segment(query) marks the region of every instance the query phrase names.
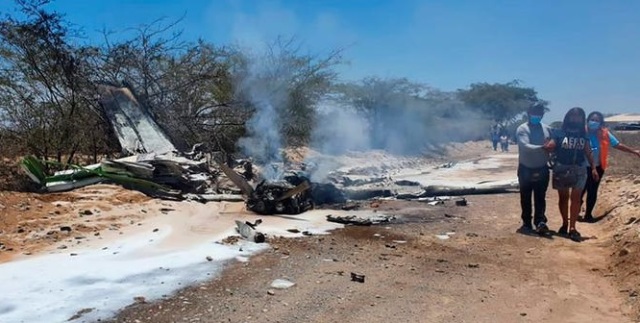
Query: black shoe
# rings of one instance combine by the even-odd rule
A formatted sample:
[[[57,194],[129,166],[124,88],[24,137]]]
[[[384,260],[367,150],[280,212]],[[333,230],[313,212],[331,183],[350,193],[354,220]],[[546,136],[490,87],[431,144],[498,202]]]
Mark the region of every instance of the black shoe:
[[[569,232],[569,238],[573,241],[577,242],[581,242],[582,240],[581,234],[578,231],[574,229]]]
[[[531,224],[523,224],[516,232],[523,234],[529,234],[533,232],[534,232],[534,230]]]
[[[564,235],[563,236],[567,235],[568,231],[568,229],[567,225],[565,225],[561,226],[558,230],[558,234],[560,235]]]
[[[583,218],[583,222],[590,223],[594,223],[596,222],[594,217],[591,215],[585,215]]]
[[[539,235],[543,236],[548,234],[549,232],[548,226],[543,221],[536,226],[536,231]]]

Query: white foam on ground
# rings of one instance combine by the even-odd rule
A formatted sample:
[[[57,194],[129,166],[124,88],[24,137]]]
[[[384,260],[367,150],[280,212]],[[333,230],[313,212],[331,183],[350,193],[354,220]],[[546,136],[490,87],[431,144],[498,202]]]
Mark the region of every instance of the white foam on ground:
[[[433,185],[438,186],[453,187],[457,188],[472,187],[480,188],[499,185],[511,185],[517,183],[517,177],[515,169],[517,155],[513,154],[505,154],[491,156],[473,161],[468,161],[457,163],[447,168],[404,168],[392,176],[393,180],[408,180],[416,182],[425,187]]]
[[[247,257],[269,246],[244,241],[234,246],[222,245],[215,242],[234,233],[234,219],[253,221],[259,217],[252,214],[238,214],[234,212],[240,207],[238,203],[214,203],[204,204],[183,202],[170,204],[176,211],[146,219],[142,226],[136,226],[120,235],[113,231],[100,235],[107,240],[87,240],[81,248],[74,246],[64,250],[54,250],[55,254],[24,257],[0,265],[0,322],[64,322],[83,309],[93,309],[73,322],[92,322],[98,319],[111,317],[124,307],[133,303],[135,297],[143,297],[147,300],[154,300],[188,286],[214,277],[221,272],[224,264],[230,260],[247,261]],[[370,213],[321,210],[314,210],[297,216],[265,216],[258,230],[269,235],[300,237],[304,230],[314,234],[326,233],[343,225],[325,221],[326,214],[350,214],[366,216]],[[286,229],[298,229],[301,233],[290,233]],[[212,257],[213,261],[206,261],[208,256]]]
[[[178,289],[198,282],[218,274],[222,268],[223,263],[238,256],[245,256],[265,246],[245,242],[241,252],[239,246],[226,246],[210,242],[196,245],[184,250],[164,250],[158,246],[162,240],[170,235],[171,230],[165,228],[163,235],[144,233],[112,244],[105,250],[73,250],[78,256],[72,256],[68,253],[41,256],[25,260],[6,263],[0,266],[0,274],[3,292],[0,296],[0,322],[65,322],[80,310],[88,308],[94,310],[77,321],[92,321],[113,316],[117,310],[133,302],[134,297],[142,296],[149,300],[157,299]],[[211,256],[214,261],[208,262],[206,256]]]

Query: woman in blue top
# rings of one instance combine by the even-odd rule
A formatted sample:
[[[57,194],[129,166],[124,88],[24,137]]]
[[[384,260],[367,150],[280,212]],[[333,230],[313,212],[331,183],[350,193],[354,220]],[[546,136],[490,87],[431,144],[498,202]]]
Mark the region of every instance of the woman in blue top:
[[[623,144],[608,130],[605,123],[603,114],[597,111],[593,111],[587,116],[588,134],[593,154],[594,161],[600,180],[596,181],[591,178],[588,178],[584,189],[582,193],[582,201],[587,194],[585,215],[582,220],[586,222],[595,222],[592,212],[596,204],[599,185],[607,167],[609,148],[613,148],[640,157],[640,150],[637,150]],[[592,170],[588,168],[588,173]]]
[[[586,116],[583,108],[575,107],[568,111],[563,120],[562,128],[555,131],[552,135],[551,146],[554,147],[555,161],[553,172],[552,184],[554,189],[558,190],[559,198],[559,208],[562,218],[562,226],[557,232],[564,235],[568,234],[570,239],[577,242],[581,241],[581,235],[576,229],[576,223],[580,209],[582,191],[589,175],[595,180],[599,180],[599,175],[595,168],[591,149],[586,130]],[[588,175],[585,161],[591,166],[592,172]],[[571,203],[569,210],[569,199]]]

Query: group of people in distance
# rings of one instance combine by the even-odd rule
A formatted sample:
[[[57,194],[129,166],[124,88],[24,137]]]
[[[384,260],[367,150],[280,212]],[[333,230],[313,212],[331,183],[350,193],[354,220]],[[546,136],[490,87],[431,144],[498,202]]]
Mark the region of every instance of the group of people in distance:
[[[490,137],[493,145],[493,150],[497,152],[498,144],[502,152],[508,152],[509,148],[509,138],[505,129],[500,126],[496,124],[491,127]]]
[[[560,129],[552,129],[541,121],[545,112],[545,106],[537,104],[527,109],[528,121],[518,127],[516,133],[519,150],[518,176],[523,222],[519,232],[546,235],[550,234],[546,213],[546,192],[551,178],[553,189],[557,190],[559,198],[558,205],[562,220],[562,224],[557,233],[578,242],[583,240],[576,227],[585,194],[587,198],[586,211],[582,220],[586,222],[594,222],[593,211],[596,203],[599,184],[606,169],[609,149],[614,148],[640,157],[640,150],[635,150],[621,143],[606,127],[602,113],[595,111],[586,116],[582,108],[576,107],[569,110],[566,114]],[[532,215],[532,194],[534,203]]]

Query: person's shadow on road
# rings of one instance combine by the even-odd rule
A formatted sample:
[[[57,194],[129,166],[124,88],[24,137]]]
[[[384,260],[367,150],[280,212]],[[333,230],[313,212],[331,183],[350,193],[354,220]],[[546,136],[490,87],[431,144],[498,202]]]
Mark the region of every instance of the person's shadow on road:
[[[554,239],[554,233],[553,231],[549,231],[543,234],[540,234],[534,230],[530,229],[525,229],[521,227],[522,228],[516,229],[516,233],[527,236],[542,238],[550,239]]]

